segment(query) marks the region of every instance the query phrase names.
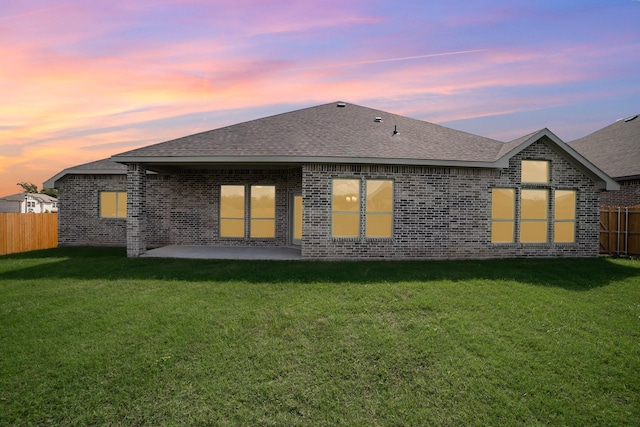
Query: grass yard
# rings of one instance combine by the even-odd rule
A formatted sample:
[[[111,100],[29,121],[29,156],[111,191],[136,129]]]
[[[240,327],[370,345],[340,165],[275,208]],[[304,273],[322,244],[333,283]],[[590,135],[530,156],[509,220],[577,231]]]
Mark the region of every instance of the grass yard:
[[[640,261],[616,259],[389,262],[306,262],[127,259],[122,249],[62,248],[0,257],[0,425],[278,425],[368,425],[495,426],[499,425],[640,426]]]

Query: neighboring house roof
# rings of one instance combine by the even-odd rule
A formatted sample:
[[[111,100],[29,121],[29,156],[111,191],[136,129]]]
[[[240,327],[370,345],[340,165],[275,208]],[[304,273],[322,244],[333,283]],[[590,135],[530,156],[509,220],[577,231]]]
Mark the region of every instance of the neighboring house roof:
[[[506,168],[511,157],[543,137],[596,181],[601,188],[618,189],[618,184],[578,154],[546,128],[507,143],[455,130],[427,122],[344,102],[335,102],[249,121],[140,148],[112,156],[110,161],[104,160],[67,169],[46,182],[45,186],[55,185],[56,181],[68,173],[126,173],[126,167],[114,168],[113,163],[143,163],[148,170],[161,171],[168,168],[225,165],[250,165],[254,164],[285,165],[308,163],[384,164],[405,165]]]
[[[20,193],[3,197],[0,200],[19,202],[23,202],[26,196],[32,199],[34,199],[40,202],[47,203],[51,203],[59,201],[57,198],[45,194],[39,193],[26,193],[22,192],[24,193]]]
[[[126,174],[127,170],[127,166],[113,161],[109,159],[103,159],[96,161],[75,166],[65,169],[53,177],[46,181],[43,185],[44,188],[55,188],[56,186],[55,182],[68,174],[82,174],[101,175],[122,174]]]
[[[640,179],[640,117],[636,115],[625,119],[621,119],[589,135],[568,143],[574,149],[592,162],[598,167],[617,180]]]

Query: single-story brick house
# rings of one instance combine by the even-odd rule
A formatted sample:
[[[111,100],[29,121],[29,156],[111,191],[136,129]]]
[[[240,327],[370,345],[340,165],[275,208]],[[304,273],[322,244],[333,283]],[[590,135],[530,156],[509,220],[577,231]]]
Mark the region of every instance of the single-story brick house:
[[[569,143],[570,146],[619,183],[621,190],[614,192],[603,192],[600,196],[600,205],[605,206],[614,206],[627,207],[640,205],[640,119],[637,114],[627,118],[619,120],[589,135]]]
[[[233,125],[117,154],[107,159],[63,170],[44,185],[60,189],[59,239],[60,245],[126,245],[128,256],[139,257],[148,249],[168,245],[299,246],[302,259],[412,259],[536,257],[589,257],[598,255],[598,200],[600,191],[619,189],[619,184],[546,129],[506,143],[406,117],[342,102],[335,102]]]

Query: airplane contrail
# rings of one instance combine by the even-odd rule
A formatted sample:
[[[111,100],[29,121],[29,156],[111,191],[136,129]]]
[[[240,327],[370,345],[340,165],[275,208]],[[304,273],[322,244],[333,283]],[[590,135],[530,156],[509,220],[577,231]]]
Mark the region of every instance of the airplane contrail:
[[[333,68],[353,66],[369,64],[389,62],[402,61],[436,57],[457,55],[475,53],[486,51],[489,49],[479,49],[475,50],[471,50],[448,52],[441,53],[412,56],[392,58],[364,61],[318,66],[297,68],[290,71],[299,71],[323,68]]]

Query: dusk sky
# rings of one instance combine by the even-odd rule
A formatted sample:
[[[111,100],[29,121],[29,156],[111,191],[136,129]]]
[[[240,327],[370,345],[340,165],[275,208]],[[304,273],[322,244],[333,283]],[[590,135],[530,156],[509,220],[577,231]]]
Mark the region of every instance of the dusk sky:
[[[2,0],[0,8],[0,197],[20,192],[18,181],[30,181],[41,187],[43,182],[63,169],[143,146],[235,123],[339,100],[396,113],[507,142],[546,126],[566,142],[582,137],[622,118],[640,113],[640,0],[439,1],[399,0],[334,1],[181,0],[76,0]]]

